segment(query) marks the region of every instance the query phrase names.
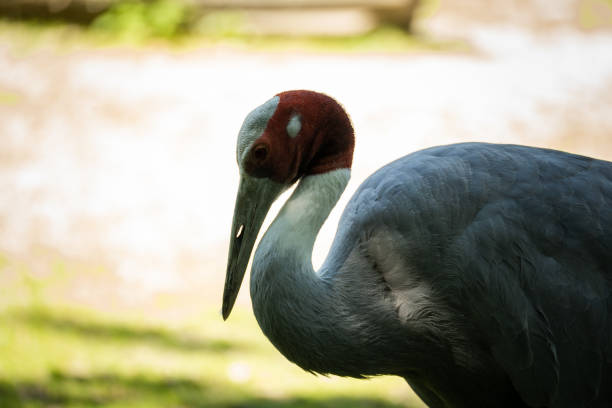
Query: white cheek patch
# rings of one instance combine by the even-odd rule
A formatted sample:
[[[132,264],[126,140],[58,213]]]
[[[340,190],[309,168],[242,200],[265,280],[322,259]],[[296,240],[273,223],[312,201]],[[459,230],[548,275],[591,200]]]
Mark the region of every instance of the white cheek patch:
[[[288,134],[291,138],[295,138],[297,136],[301,129],[301,121],[300,116],[296,113],[294,114],[293,114],[288,123],[286,129]]]

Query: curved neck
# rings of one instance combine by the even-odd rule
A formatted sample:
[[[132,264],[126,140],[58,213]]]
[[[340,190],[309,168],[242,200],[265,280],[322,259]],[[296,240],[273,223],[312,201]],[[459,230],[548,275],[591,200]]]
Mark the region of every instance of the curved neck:
[[[262,239],[255,256],[265,249],[267,245],[274,245],[274,251],[277,255],[286,252],[293,252],[300,257],[299,262],[308,271],[312,271],[311,257],[314,244],[317,235],[324,222],[342,194],[350,178],[350,169],[338,169],[333,171],[321,174],[307,176],[302,179],[269,228]]]
[[[263,237],[254,255],[251,277],[251,296],[255,315],[262,330],[274,345],[289,359],[305,369],[320,372],[328,372],[325,361],[317,362],[315,356],[322,354],[321,345],[339,335],[334,333],[333,298],[331,287],[314,272],[311,259],[314,243],[318,232],[344,190],[350,177],[350,169],[338,169],[330,172],[304,177],[299,184]]]

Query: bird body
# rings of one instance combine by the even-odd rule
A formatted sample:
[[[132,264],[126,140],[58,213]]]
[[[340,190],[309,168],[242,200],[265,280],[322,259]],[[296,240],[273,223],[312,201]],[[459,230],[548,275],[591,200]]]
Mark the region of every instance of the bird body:
[[[250,142],[239,144],[238,158],[242,176],[234,222],[235,238],[232,242],[224,302],[224,317],[236,286],[234,271],[246,266],[243,246],[249,254],[259,227],[246,225],[249,217],[257,224],[279,193],[299,178],[299,184],[263,237],[252,260],[251,291],[254,312],[265,335],[289,359],[308,371],[358,377],[386,374],[403,376],[429,407],[610,407],[612,396],[612,163],[557,151],[522,146],[469,143],[435,147],[410,154],[378,170],[361,185],[345,208],[330,252],[319,271],[313,269],[310,255],[318,232],[350,178],[350,162],[340,143],[325,144],[324,138],[341,139],[352,156],[352,130],[343,125],[317,126],[306,122],[316,116],[322,123],[335,122],[318,111],[316,115],[301,106],[313,102],[309,91],[293,91],[281,95],[266,124],[258,123],[258,138],[243,130]],[[275,147],[289,163],[275,167],[267,163],[276,153],[271,146],[258,147],[262,138],[268,143],[297,143],[310,132],[318,142],[303,142],[307,147]],[[256,196],[247,208],[259,207],[247,217],[243,213],[244,198]],[[316,93],[314,106],[329,114]],[[278,137],[279,129],[291,122],[291,130]],[[257,149],[267,149],[261,158],[256,157]],[[337,135],[343,129],[351,135]]]

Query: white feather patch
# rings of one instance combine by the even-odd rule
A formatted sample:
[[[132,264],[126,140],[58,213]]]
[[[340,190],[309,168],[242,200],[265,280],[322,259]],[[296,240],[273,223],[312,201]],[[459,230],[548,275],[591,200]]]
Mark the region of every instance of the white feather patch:
[[[294,114],[293,114],[288,123],[286,129],[288,134],[291,138],[295,138],[297,136],[301,129],[301,121],[300,116],[296,113]]]

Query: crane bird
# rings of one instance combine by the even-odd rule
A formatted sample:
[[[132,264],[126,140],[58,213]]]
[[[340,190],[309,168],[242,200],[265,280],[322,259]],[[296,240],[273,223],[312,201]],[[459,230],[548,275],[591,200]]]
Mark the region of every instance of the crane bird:
[[[264,334],[284,356],[307,371],[360,378],[383,374],[402,376],[429,407],[570,407],[612,407],[612,163],[553,150],[515,145],[464,143],[430,148],[407,155],[379,169],[360,186],[344,210],[330,251],[318,272],[313,269],[311,257],[316,235],[349,181],[354,144],[354,132],[346,111],[333,98],[317,92],[300,90],[280,93],[249,113],[238,135],[237,158],[241,177],[236,200],[222,310],[224,320],[231,312],[261,225],[273,201],[292,184],[300,181],[258,244],[252,263],[250,290],[254,313]]]

